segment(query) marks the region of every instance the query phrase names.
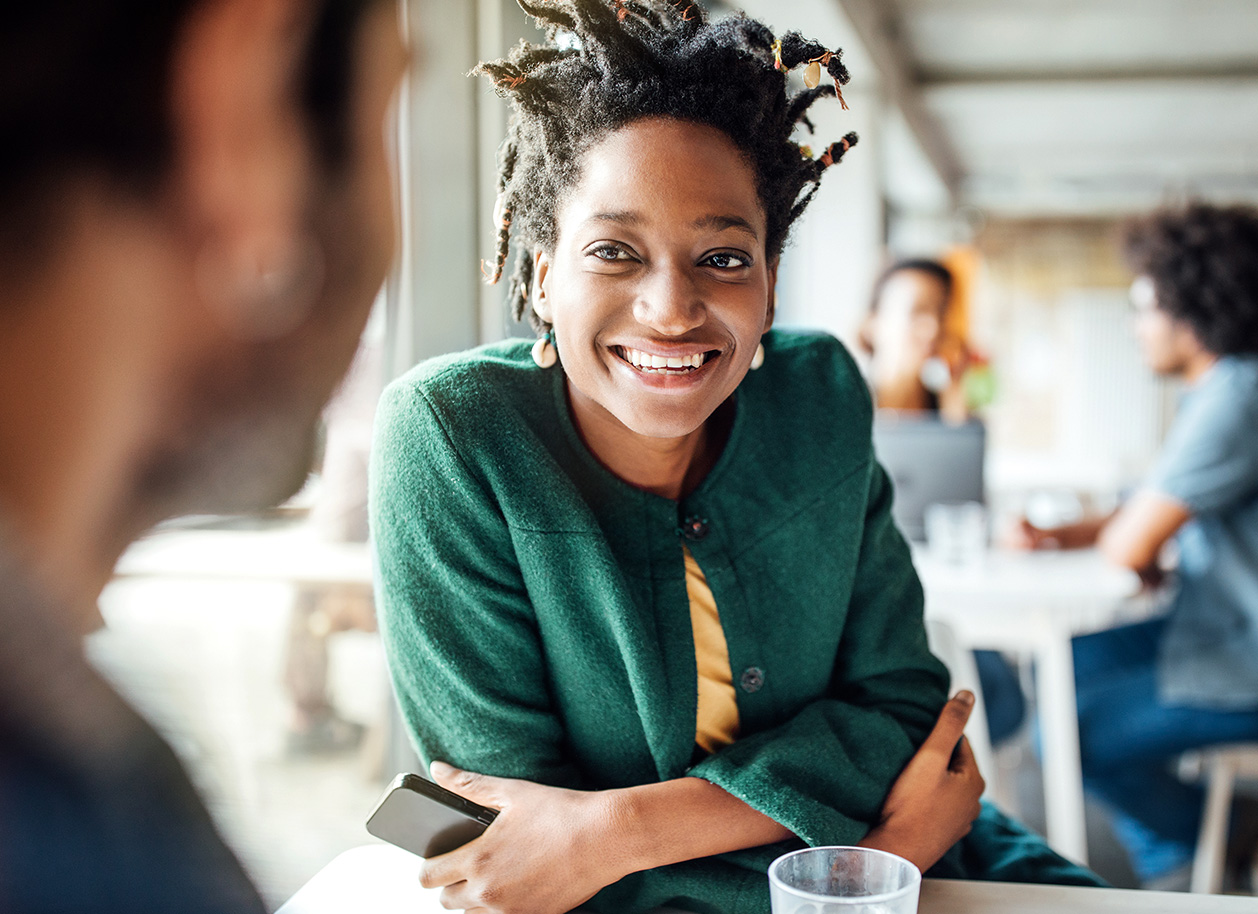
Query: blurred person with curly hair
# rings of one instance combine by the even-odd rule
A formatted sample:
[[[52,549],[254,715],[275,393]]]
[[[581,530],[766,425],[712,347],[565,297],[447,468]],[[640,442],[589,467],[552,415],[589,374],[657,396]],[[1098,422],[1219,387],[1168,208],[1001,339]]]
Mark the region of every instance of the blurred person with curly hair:
[[[1148,886],[1175,887],[1186,884],[1203,804],[1202,790],[1177,779],[1169,767],[1178,754],[1203,745],[1258,740],[1258,210],[1197,204],[1161,211],[1130,224],[1125,253],[1136,277],[1131,290],[1137,336],[1149,367],[1159,375],[1183,380],[1186,389],[1172,428],[1145,483],[1114,514],[1051,530],[1022,524],[1024,544],[1033,548],[1098,546],[1109,560],[1138,572],[1151,585],[1163,581],[1162,548],[1174,539],[1178,552],[1169,613],[1164,618],[1077,638],[1074,644],[1084,785],[1116,811],[1115,824],[1139,878]]]

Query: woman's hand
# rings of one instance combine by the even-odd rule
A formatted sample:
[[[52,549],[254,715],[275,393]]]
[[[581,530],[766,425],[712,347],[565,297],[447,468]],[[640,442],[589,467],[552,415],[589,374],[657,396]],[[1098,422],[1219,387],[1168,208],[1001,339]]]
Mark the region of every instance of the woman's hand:
[[[1090,517],[1074,523],[1053,527],[1037,527],[1024,517],[1018,519],[1015,525],[1004,538],[1006,548],[1033,550],[1050,549],[1083,549],[1096,546],[1113,514]]]
[[[973,707],[975,696],[963,689],[945,705],[933,730],[894,783],[883,806],[880,823],[866,837],[860,845],[893,852],[909,860],[924,872],[942,857],[944,853],[969,832],[980,811],[980,801],[985,785],[963,731]]]
[[[1019,517],[1002,538],[1001,544],[1006,548],[1020,550],[1036,550],[1057,548],[1059,544],[1055,530],[1036,527],[1024,517]]]
[[[466,909],[467,914],[562,914],[586,901],[598,891],[627,874],[615,867],[620,856],[613,841],[618,815],[615,791],[588,792],[556,788],[528,781],[500,778],[463,771],[435,761],[430,770],[435,782],[479,804],[501,810],[492,825],[478,838],[455,851],[425,860],[419,880],[425,888],[445,887],[440,900],[445,908]]]

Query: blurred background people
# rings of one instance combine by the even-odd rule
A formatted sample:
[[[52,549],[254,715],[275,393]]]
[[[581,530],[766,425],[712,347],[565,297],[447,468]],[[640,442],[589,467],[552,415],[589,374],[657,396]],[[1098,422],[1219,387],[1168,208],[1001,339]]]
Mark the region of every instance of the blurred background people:
[[[1116,810],[1116,830],[1127,848],[1138,876],[1149,886],[1185,886],[1201,813],[1202,791],[1175,778],[1169,764],[1178,753],[1206,745],[1258,739],[1258,210],[1198,204],[1162,211],[1131,225],[1125,251],[1137,277],[1131,288],[1136,333],[1149,369],[1182,381],[1185,388],[1178,413],[1153,468],[1139,489],[1112,514],[1046,530],[1022,521],[1021,544],[1034,548],[1098,546],[1109,560],[1132,569],[1153,586],[1172,568],[1170,611],[1166,617],[1075,639],[1075,660],[1085,785]],[[1163,564],[1164,546],[1174,541],[1178,561]]]
[[[964,375],[973,357],[966,342],[947,333],[955,283],[952,271],[938,259],[898,259],[887,268],[875,284],[869,311],[861,325],[858,340],[869,358],[868,376],[877,409],[937,416],[951,424],[965,423],[972,415]],[[1025,701],[1017,672],[998,652],[984,650],[974,652],[993,746],[1016,734],[1025,716]]]
[[[970,414],[961,379],[970,353],[963,341],[950,338],[945,329],[954,288],[953,273],[941,262],[929,259],[901,259],[889,266],[875,284],[869,311],[860,328],[859,341],[870,358],[869,373],[877,408],[935,413],[952,422],[964,422]]]
[[[124,547],[154,523],[176,514],[249,510],[286,499],[305,479],[321,410],[347,368],[393,251],[394,229],[383,126],[387,106],[406,62],[393,4],[371,0],[218,0],[214,3],[57,0],[9,9],[0,40],[0,271],[0,433],[0,911],[261,912],[263,905],[167,746],[85,661],[81,640],[100,623],[96,601]]]

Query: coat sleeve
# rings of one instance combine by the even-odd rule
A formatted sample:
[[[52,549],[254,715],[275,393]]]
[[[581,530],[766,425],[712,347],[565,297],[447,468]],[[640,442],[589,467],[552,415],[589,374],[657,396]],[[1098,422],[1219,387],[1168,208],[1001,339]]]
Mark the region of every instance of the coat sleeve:
[[[876,823],[891,784],[929,732],[946,699],[949,675],[928,648],[923,621],[923,596],[908,549],[891,518],[892,489],[883,469],[871,461],[862,537],[851,599],[828,692],[779,725],[743,737],[692,767],[688,774],[711,781],[782,824],[809,845],[854,844]]]
[[[399,383],[386,391],[378,414],[370,478],[370,514],[376,554],[379,623],[402,716],[425,764],[437,758],[468,770],[504,777],[521,777],[557,786],[582,787],[578,773],[564,757],[562,727],[552,707],[533,610],[525,589],[507,525],[493,495],[461,458],[423,390]]]

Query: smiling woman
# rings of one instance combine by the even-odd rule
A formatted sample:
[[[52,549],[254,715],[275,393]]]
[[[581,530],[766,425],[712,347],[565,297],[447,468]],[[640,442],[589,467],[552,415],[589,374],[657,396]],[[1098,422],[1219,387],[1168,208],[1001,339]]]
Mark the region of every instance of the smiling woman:
[[[775,264],[766,253],[766,215],[757,195],[754,173],[732,140],[714,128],[680,120],[652,118],[634,122],[603,139],[585,158],[582,180],[566,196],[557,218],[558,230],[554,253],[537,250],[533,312],[552,329],[567,377],[573,418],[587,445],[614,474],[657,494],[678,499],[685,485],[675,469],[704,462],[705,423],[738,386],[772,320]]]
[[[960,733],[969,709],[963,697],[946,703],[947,674],[925,645],[921,593],[906,546],[890,519],[890,483],[872,456],[870,396],[850,356],[835,339],[772,332],[777,262],[788,231],[827,168],[856,141],[851,134],[815,158],[791,137],[811,103],[847,80],[837,54],[791,33],[777,40],[763,25],[738,15],[713,23],[695,6],[658,0],[520,0],[552,39],[480,68],[515,105],[502,155],[497,274],[517,248],[509,299],[544,334],[537,344],[517,340],[427,362],[393,384],[380,407],[372,475],[372,519],[381,575],[380,622],[404,716],[437,781],[501,814],[476,842],[425,863],[423,884],[444,887],[443,903],[472,911],[559,914],[580,904],[630,914],[663,904],[736,914],[768,910],[767,865],[779,854],[806,844],[863,844],[897,852],[937,874],[1095,882],[993,811],[985,811],[974,832],[1005,837],[998,867],[978,863],[982,853],[951,849],[978,817],[982,782]],[[792,92],[785,70],[813,62],[827,66],[835,84]]]

